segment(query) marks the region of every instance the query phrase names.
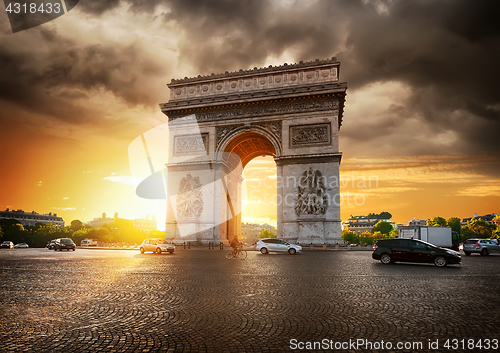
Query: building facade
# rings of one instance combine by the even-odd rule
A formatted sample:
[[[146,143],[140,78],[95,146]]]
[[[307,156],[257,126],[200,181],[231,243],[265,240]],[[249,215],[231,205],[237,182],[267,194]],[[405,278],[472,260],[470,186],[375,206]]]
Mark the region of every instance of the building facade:
[[[63,219],[55,214],[50,213],[48,214],[39,214],[34,211],[30,212],[26,212],[22,210],[11,210],[7,209],[4,211],[0,211],[0,219],[8,219],[15,220],[22,224],[25,227],[29,226],[33,226],[37,224],[54,224],[59,227],[64,227],[65,223]]]
[[[142,232],[148,233],[151,231],[157,231],[157,223],[155,214],[153,215],[151,220],[147,214],[146,218],[138,219],[131,219],[132,225],[138,230]],[[91,221],[85,223],[85,225],[89,226],[93,228],[101,228],[105,225],[110,223],[118,219],[118,213],[115,213],[113,218],[107,217],[105,212],[100,218],[95,218]]]
[[[372,232],[373,227],[379,222],[382,221],[390,223],[394,229],[398,227],[396,223],[391,221],[391,219],[380,219],[368,218],[363,216],[355,217],[351,216],[347,221],[342,222],[342,230],[348,229],[354,232],[359,235],[365,232]]]

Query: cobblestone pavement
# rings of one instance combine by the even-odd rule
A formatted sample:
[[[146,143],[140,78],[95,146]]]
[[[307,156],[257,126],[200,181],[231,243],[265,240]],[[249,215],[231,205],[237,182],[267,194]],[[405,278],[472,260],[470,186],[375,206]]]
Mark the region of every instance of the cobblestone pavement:
[[[180,250],[172,255],[139,254],[135,251],[79,249],[75,252],[55,252],[44,249],[1,249],[0,254],[0,351],[94,352],[159,351],[182,352],[206,351],[229,352],[264,352],[287,351],[302,347],[301,343],[332,339],[330,343],[361,339],[374,343],[422,342],[422,351],[435,351],[428,348],[428,342],[439,340],[440,349],[448,339],[500,339],[500,256],[463,256],[463,265],[438,268],[432,265],[401,264],[385,265],[371,259],[371,252],[325,251],[307,251],[299,255],[249,253],[247,260],[227,260],[221,250]],[[371,351],[384,352],[415,352],[419,349],[390,349],[375,346]],[[363,351],[344,346],[333,351],[350,352]]]

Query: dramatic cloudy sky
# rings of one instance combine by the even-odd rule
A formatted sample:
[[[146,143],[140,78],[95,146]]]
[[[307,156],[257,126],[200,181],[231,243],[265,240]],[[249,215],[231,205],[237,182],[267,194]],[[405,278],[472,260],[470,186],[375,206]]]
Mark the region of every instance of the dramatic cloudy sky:
[[[4,11],[0,15],[0,208],[59,213],[68,222],[76,218],[86,221],[105,212],[131,218],[163,212],[157,203],[136,198],[132,184],[127,154],[129,143],[142,133],[166,122],[157,105],[168,100],[167,82],[175,78],[334,57],[341,61],[340,79],[349,85],[341,133],[343,192],[342,218],[370,212],[390,211],[397,222],[440,215],[464,217],[500,211],[500,89],[500,2],[471,0],[411,1],[376,1],[210,0],[206,1],[184,0],[159,1],[139,0],[82,0],[71,12],[46,24],[13,34]],[[264,220],[275,208],[263,214],[255,199],[249,206],[246,216]],[[264,167],[274,165],[271,159],[255,160],[245,172],[259,172]],[[372,186],[359,182],[372,177]]]

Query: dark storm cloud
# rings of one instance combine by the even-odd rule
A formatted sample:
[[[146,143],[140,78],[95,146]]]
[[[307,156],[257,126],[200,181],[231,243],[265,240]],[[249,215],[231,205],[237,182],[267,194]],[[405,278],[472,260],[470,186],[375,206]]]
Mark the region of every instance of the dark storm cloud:
[[[458,137],[452,149],[462,152],[477,150],[500,152],[500,148],[492,132],[500,130],[500,96],[497,91],[500,74],[500,23],[497,18],[500,11],[500,2],[467,0],[421,1],[319,1],[315,2],[287,1],[173,1],[160,2],[170,9],[164,20],[175,23],[186,32],[186,40],[180,44],[180,61],[190,63],[195,69],[195,75],[264,65],[267,58],[290,50],[297,61],[336,56],[342,61],[341,79],[347,81],[351,91],[375,82],[401,82],[412,88],[412,93],[406,102],[400,102],[408,113],[398,119],[419,117],[423,124],[436,134],[452,130]],[[369,127],[372,136],[386,135],[398,122],[397,117],[382,125]],[[128,1],[133,7],[142,6],[149,11],[157,8],[158,1]],[[427,153],[435,147],[431,134],[425,148],[413,153]],[[349,109],[347,105],[345,115],[349,119]],[[412,144],[422,144],[421,140]]]
[[[103,90],[111,93],[131,106],[136,105],[154,106],[161,97],[151,92],[151,87],[142,87],[146,77],[157,77],[163,74],[162,68],[143,54],[145,49],[140,44],[126,45],[87,44],[83,45],[56,32],[41,28],[32,30],[33,35],[23,44],[31,50],[20,50],[9,36],[10,42],[0,45],[0,101],[7,102],[23,110],[63,120],[69,123],[76,123],[100,119],[92,108],[79,107],[73,102],[73,98],[86,98],[88,93]],[[7,119],[5,108],[0,117]]]
[[[422,126],[437,134],[452,131],[458,138],[450,148],[458,152],[471,151],[500,152],[494,131],[500,130],[500,96],[497,91],[500,74],[500,26],[497,19],[500,8],[500,1],[453,0],[433,1],[426,0],[402,1],[321,0],[315,1],[169,0],[116,0],[112,1],[82,0],[75,9],[88,15],[97,17],[112,16],[118,8],[128,8],[130,12],[162,19],[166,28],[177,28],[182,37],[178,42],[178,61],[185,67],[192,67],[192,76],[263,66],[270,57],[279,57],[286,53],[297,61],[336,56],[341,60],[341,79],[348,82],[350,93],[376,82],[401,82],[412,90],[407,100],[398,102],[399,116],[393,106],[388,108],[390,115],[379,123],[368,123],[369,130],[363,131],[363,121],[349,115],[349,95],[346,102],[344,132],[348,136],[355,129],[364,135],[367,142],[386,136],[387,144],[392,144],[389,134],[408,134],[391,140],[393,144],[408,138],[407,146],[422,144],[422,140],[413,142],[411,132],[397,130],[401,120],[420,119]],[[84,94],[95,88],[111,92],[131,105],[142,104],[153,105],[164,100],[135,82],[142,77],[161,76],[162,70],[143,51],[140,45],[95,44],[82,47],[51,31],[42,31],[38,43],[31,43],[34,52],[17,53],[0,44],[0,71],[2,87],[0,98],[22,105],[44,110],[49,114],[58,114],[49,109],[56,104],[44,95],[47,90],[69,87]],[[394,149],[403,153],[428,153],[435,145],[431,134],[425,150],[412,149],[408,151],[394,144]],[[50,47],[37,54],[37,48],[42,45]],[[165,75],[165,82],[178,77]]]

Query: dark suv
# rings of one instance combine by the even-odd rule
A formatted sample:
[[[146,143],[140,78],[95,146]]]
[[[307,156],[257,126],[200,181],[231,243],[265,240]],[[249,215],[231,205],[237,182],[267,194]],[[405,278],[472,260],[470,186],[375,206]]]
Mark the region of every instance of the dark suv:
[[[404,262],[418,262],[433,263],[439,267],[443,267],[449,264],[459,264],[461,261],[461,257],[459,253],[449,249],[441,248],[423,241],[411,239],[380,239],[374,246],[374,251],[372,254],[372,258],[380,261],[384,264],[389,264],[397,261]]]
[[[54,244],[54,250],[57,251],[57,250],[61,251],[64,249],[71,250],[75,251],[76,247],[76,245],[73,241],[72,239],[66,238],[59,238],[58,240],[57,238]]]

